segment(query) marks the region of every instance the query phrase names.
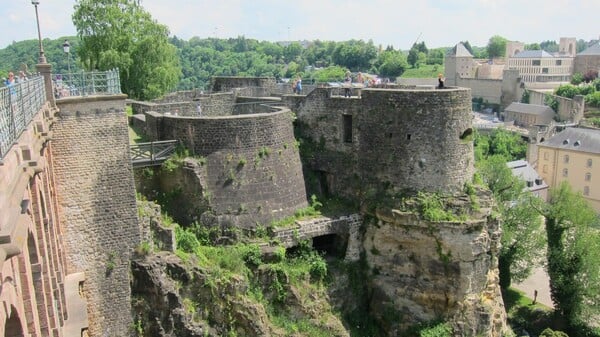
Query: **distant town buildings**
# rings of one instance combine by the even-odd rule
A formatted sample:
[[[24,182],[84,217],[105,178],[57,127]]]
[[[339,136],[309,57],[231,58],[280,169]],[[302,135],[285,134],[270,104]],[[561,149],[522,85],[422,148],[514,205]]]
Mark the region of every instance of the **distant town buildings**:
[[[544,142],[538,144],[538,158],[537,171],[546,183],[552,188],[558,186],[562,181],[567,181],[575,191],[580,192],[599,213],[600,211],[600,130],[580,128],[568,128]]]
[[[522,79],[525,83],[538,82],[569,82],[573,73],[573,57],[569,55],[560,56],[556,56],[542,50],[526,50],[518,53],[513,56],[507,58],[506,68],[511,69],[517,69]]]
[[[528,127],[536,125],[549,125],[552,120],[553,120],[555,113],[550,107],[544,105],[528,104],[518,102],[514,102],[504,109],[504,121],[514,121],[515,126]]]

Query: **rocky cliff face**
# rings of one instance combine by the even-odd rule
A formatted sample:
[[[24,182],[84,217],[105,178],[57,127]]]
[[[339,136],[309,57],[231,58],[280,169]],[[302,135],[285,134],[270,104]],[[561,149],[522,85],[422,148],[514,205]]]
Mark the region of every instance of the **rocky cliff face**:
[[[276,320],[284,318],[290,322],[300,322],[315,327],[315,331],[325,331],[326,335],[345,337],[349,335],[339,319],[333,314],[325,291],[311,291],[315,288],[293,286],[288,282],[286,274],[265,264],[254,269],[252,280],[242,275],[230,274],[226,277],[215,275],[216,271],[194,266],[194,263],[185,263],[172,253],[161,252],[136,259],[132,263],[132,281],[133,316],[138,336],[168,337],[207,336],[303,336],[302,331],[290,335],[289,330]],[[250,291],[262,293],[263,301],[249,295]],[[258,284],[260,290],[251,289],[252,284]],[[280,285],[281,289],[275,289],[274,284]],[[266,303],[278,303],[276,307]]]
[[[506,326],[505,312],[498,281],[497,257],[500,241],[499,223],[491,215],[492,198],[488,193],[479,191],[479,210],[468,215],[468,221],[428,221],[413,212],[405,212],[389,208],[377,210],[364,235],[364,245],[367,261],[372,273],[372,289],[371,306],[373,313],[385,326],[390,336],[396,336],[412,325],[441,318],[452,323],[456,336],[501,336]],[[469,198],[454,198],[452,208],[469,210]]]

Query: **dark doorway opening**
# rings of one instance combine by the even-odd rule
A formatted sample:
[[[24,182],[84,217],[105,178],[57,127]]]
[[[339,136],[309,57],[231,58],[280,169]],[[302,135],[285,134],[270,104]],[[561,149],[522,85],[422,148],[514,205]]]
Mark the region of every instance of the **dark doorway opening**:
[[[343,238],[336,234],[328,234],[313,238],[313,248],[320,253],[325,255],[325,257],[333,257],[339,259],[343,259],[345,256],[347,245],[347,240]]]

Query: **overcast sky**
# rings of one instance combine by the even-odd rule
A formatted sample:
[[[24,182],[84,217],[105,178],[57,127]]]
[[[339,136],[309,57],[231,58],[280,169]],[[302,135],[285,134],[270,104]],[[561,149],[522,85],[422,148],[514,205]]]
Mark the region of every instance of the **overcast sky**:
[[[375,44],[392,45],[396,48],[407,49],[417,40],[424,41],[428,47],[450,47],[462,40],[468,40],[473,46],[485,46],[492,35],[500,35],[508,39],[528,43],[557,40],[561,37],[573,37],[586,40],[598,39],[600,34],[600,0],[359,0],[180,0],[141,0],[142,4],[157,21],[168,26],[171,34],[187,40],[193,36],[227,38],[243,35],[247,38],[272,41],[293,40],[325,40],[344,41],[352,39],[372,40]],[[4,48],[14,41],[37,38],[34,7],[29,0],[0,0],[0,48]],[[39,12],[42,37],[55,39],[63,36],[76,35],[71,17],[75,0],[40,0]]]

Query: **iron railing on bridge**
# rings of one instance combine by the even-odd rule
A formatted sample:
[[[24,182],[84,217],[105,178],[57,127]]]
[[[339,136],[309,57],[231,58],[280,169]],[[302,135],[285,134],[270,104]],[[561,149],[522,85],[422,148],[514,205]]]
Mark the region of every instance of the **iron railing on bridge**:
[[[4,158],[6,154],[33,118],[40,110],[46,101],[44,82],[43,76],[37,75],[30,79],[1,88],[0,89],[0,161]]]
[[[143,143],[131,144],[130,147],[131,160],[134,168],[150,166],[160,165],[172,155],[175,153],[177,146],[179,142],[176,140],[168,140],[164,141],[159,141]]]
[[[62,98],[72,96],[84,96],[93,95],[120,94],[121,92],[119,73],[118,69],[114,69],[109,71],[77,72],[73,73],[57,74],[53,76],[53,85],[55,98]]]

